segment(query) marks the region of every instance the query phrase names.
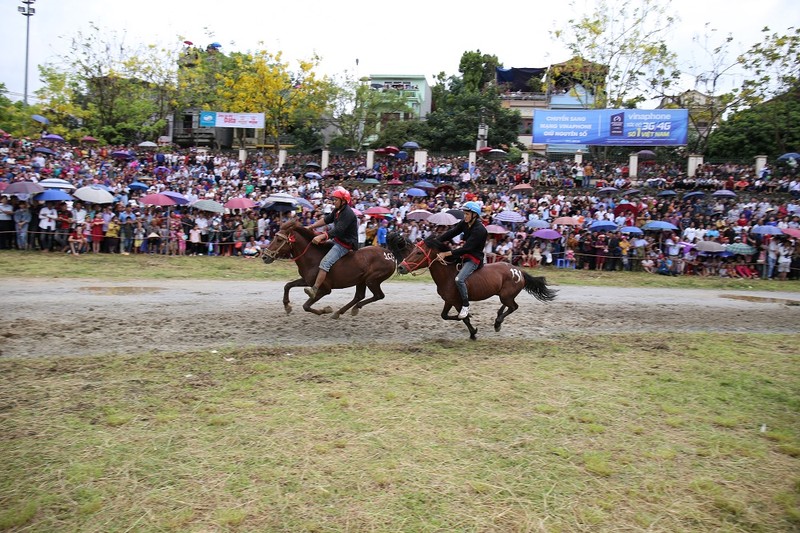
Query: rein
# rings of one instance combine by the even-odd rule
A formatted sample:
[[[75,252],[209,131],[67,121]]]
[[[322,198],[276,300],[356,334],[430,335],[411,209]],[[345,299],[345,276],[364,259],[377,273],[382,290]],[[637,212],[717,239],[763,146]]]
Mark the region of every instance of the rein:
[[[270,251],[269,255],[274,259],[277,258],[279,251],[287,244],[289,244],[290,259],[295,262],[299,260],[309,249],[312,243],[310,240],[303,251],[297,256],[290,255],[294,253],[291,245],[297,241],[293,235],[288,236],[280,232],[275,235],[275,239],[279,238],[284,241],[279,245],[277,249]]]
[[[414,277],[425,273],[425,270],[429,269],[433,260],[431,256],[431,250],[423,246],[421,242],[414,245],[425,255],[422,259],[412,265],[407,262],[405,258],[400,264],[405,266]],[[427,264],[422,270],[418,270],[425,261]]]

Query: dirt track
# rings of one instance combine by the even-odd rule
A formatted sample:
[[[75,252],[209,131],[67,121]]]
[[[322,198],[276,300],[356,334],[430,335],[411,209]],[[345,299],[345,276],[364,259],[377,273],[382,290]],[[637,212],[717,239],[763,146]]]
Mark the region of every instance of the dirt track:
[[[384,285],[386,299],[367,306],[356,317],[346,314],[337,320],[304,312],[301,307],[304,296],[299,288],[292,291],[294,312],[287,316],[281,303],[283,282],[179,281],[94,282],[89,280],[24,281],[1,281],[5,319],[1,328],[0,358],[104,354],[133,354],[148,351],[178,351],[259,345],[281,346],[418,341],[429,339],[468,339],[467,330],[461,322],[440,320],[442,304],[432,283],[391,282]],[[473,304],[473,324],[478,327],[478,339],[509,338],[540,338],[566,332],[608,332],[699,331],[800,333],[800,293],[577,287],[555,287],[560,291],[555,302],[545,304],[524,293],[517,298],[521,308],[507,319],[500,334],[491,327],[499,302],[496,298]],[[320,302],[335,307],[345,304],[353,293],[342,289]]]

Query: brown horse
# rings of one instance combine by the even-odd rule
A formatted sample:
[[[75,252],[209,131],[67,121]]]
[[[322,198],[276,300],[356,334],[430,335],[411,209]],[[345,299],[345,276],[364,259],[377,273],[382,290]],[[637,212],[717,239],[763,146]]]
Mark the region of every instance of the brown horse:
[[[385,298],[380,285],[395,273],[398,259],[394,254],[380,247],[369,246],[347,254],[334,264],[325,281],[314,298],[309,298],[303,305],[304,310],[318,315],[333,312],[332,308],[328,306],[321,310],[312,308],[312,305],[335,289],[356,286],[356,291],[352,300],[333,314],[333,318],[338,318],[343,313],[352,308],[352,314],[356,315],[359,309],[368,304]],[[311,286],[316,278],[320,262],[333,244],[327,242],[317,246],[311,242],[315,234],[295,220],[283,223],[271,243],[263,252],[262,260],[268,265],[280,257],[286,257],[295,262],[301,277],[285,285],[283,303],[287,313],[292,313],[288,295],[291,288]],[[365,300],[366,288],[372,292],[372,297]]]
[[[505,262],[484,265],[467,278],[467,284],[470,301],[481,301],[497,295],[501,302],[494,324],[495,331],[499,331],[505,318],[519,308],[515,298],[523,289],[539,300],[545,302],[553,300],[557,292],[547,287],[545,277],[534,277],[517,267]],[[398,269],[402,275],[423,268],[428,268],[437,288],[437,292],[444,301],[444,305],[441,316],[444,320],[458,320],[457,315],[449,315],[451,308],[461,309],[462,301],[455,282],[458,265],[439,261],[436,256],[438,252],[449,250],[448,246],[434,237],[428,237],[424,242],[420,242],[401,262]],[[390,248],[403,249],[405,238],[394,232],[386,238]],[[468,316],[463,320],[469,330],[471,339],[476,339],[477,328],[473,327]]]

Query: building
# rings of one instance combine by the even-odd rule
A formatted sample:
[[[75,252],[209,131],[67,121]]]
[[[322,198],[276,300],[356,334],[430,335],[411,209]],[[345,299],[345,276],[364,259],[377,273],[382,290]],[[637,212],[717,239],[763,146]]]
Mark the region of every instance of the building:
[[[678,95],[663,97],[657,109],[687,109],[690,117],[690,126],[701,139],[707,137],[710,133],[721,121],[725,107],[720,97],[710,96],[695,90],[688,90]]]
[[[432,91],[424,75],[373,74],[368,77],[371,89],[383,92],[398,91],[404,96],[411,111],[400,116],[400,114],[393,114],[391,118],[399,120],[416,120],[423,119],[431,112],[432,104]]]

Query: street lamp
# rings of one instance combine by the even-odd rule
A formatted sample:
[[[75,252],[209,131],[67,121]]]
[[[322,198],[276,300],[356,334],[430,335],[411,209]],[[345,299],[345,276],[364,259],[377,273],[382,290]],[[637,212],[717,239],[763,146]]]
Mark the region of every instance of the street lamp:
[[[24,6],[18,6],[18,10],[22,15],[26,17],[26,40],[25,63],[24,94],[24,105],[28,106],[28,75],[29,53],[29,43],[30,19],[35,13],[35,9],[30,6],[37,0],[21,0]]]

